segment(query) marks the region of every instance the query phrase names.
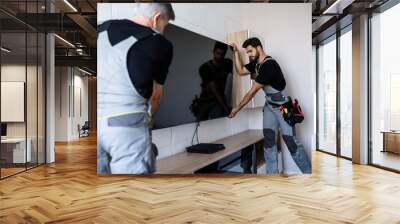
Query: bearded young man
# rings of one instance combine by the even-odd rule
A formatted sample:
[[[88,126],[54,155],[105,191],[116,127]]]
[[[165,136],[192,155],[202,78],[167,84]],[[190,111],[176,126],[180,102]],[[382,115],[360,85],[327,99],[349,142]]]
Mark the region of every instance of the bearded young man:
[[[233,43],[234,57],[234,62],[237,73],[241,76],[252,74],[252,77],[255,81],[251,88],[245,95],[237,107],[233,109],[229,117],[232,118],[253,98],[260,89],[264,90],[266,97],[266,101],[263,110],[263,124],[264,146],[264,155],[266,163],[266,174],[279,174],[278,163],[277,140],[278,136],[278,130],[280,129],[284,141],[288,148],[293,159],[301,171],[308,174],[311,173],[311,163],[304,148],[295,135],[294,131],[294,127],[290,126],[284,119],[280,110],[280,106],[289,100],[282,93],[286,86],[286,82],[279,64],[270,56],[265,53],[262,44],[258,38],[249,38],[242,45],[250,59],[250,63],[243,65],[237,46]]]

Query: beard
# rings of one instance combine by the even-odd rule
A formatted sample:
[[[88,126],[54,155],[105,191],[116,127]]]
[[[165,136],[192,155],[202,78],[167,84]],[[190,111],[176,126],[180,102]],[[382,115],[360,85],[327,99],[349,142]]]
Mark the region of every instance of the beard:
[[[258,61],[260,55],[257,51],[256,54],[253,58],[251,57],[249,58],[250,62],[254,62]]]

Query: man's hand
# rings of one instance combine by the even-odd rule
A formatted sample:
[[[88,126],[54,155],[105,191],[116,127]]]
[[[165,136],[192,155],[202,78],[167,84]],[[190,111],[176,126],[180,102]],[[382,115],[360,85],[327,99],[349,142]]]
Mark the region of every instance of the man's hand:
[[[224,109],[225,111],[225,115],[228,116],[229,116],[229,115],[231,112],[233,108],[230,106],[226,106],[226,109]]]
[[[235,43],[231,43],[232,49],[235,53],[236,52],[238,51],[238,48],[236,44]]]
[[[151,117],[149,123],[149,129],[153,130],[152,129],[154,128],[155,121],[154,117]]]
[[[150,116],[153,117],[155,116],[155,114],[158,110],[162,95],[163,91],[163,86],[159,84],[155,81],[153,81],[153,92],[151,97],[150,100],[151,107]]]
[[[240,108],[236,108],[232,109],[232,110],[229,116],[227,117],[231,118],[235,117],[235,116],[240,110]]]

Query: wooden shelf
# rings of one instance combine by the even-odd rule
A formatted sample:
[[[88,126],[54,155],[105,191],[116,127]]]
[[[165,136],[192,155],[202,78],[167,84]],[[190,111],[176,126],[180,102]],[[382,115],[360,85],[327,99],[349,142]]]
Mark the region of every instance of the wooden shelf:
[[[263,139],[263,135],[261,130],[250,130],[243,132],[218,140],[212,143],[221,143],[225,145],[225,149],[216,153],[210,154],[189,153],[185,151],[165,158],[161,159],[157,161],[157,169],[156,174],[192,174],[196,171],[202,168],[236,152],[242,149]]]

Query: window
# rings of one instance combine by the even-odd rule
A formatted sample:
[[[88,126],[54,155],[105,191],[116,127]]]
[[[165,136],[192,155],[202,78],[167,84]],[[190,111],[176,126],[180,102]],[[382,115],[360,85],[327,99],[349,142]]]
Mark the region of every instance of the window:
[[[379,14],[374,14],[371,20],[371,74],[370,85],[371,89],[370,100],[371,109],[370,114],[370,135],[372,143],[371,154],[371,160],[372,164],[396,170],[400,170],[400,102],[400,64],[398,58],[398,54],[400,51],[400,31],[398,27],[400,19],[400,3]]]
[[[318,149],[324,151],[332,153],[336,153],[337,144],[336,133],[336,97],[337,93],[336,88],[337,77],[336,70],[336,39],[335,36],[325,43],[319,46],[318,51],[318,121]]]
[[[352,158],[352,38],[351,25],[342,32],[340,39],[340,155],[345,157]]]
[[[45,163],[45,60],[46,56],[45,49],[45,35],[39,31],[23,22],[18,20],[7,14],[0,12],[0,17],[8,23],[0,23],[0,45],[1,49],[0,66],[0,83],[1,101],[0,110],[1,114],[0,118],[2,137],[0,147],[0,178],[4,178],[11,175],[18,173]],[[26,13],[39,13],[43,12],[44,1],[35,1],[31,2],[23,1],[9,1],[0,3],[0,7],[5,6],[9,6],[22,16]]]
[[[352,155],[352,26],[350,25],[344,28],[326,40],[319,44],[318,52],[318,72],[317,76],[318,84],[318,99],[317,104],[318,124],[317,146],[318,150],[346,158],[351,159]]]

